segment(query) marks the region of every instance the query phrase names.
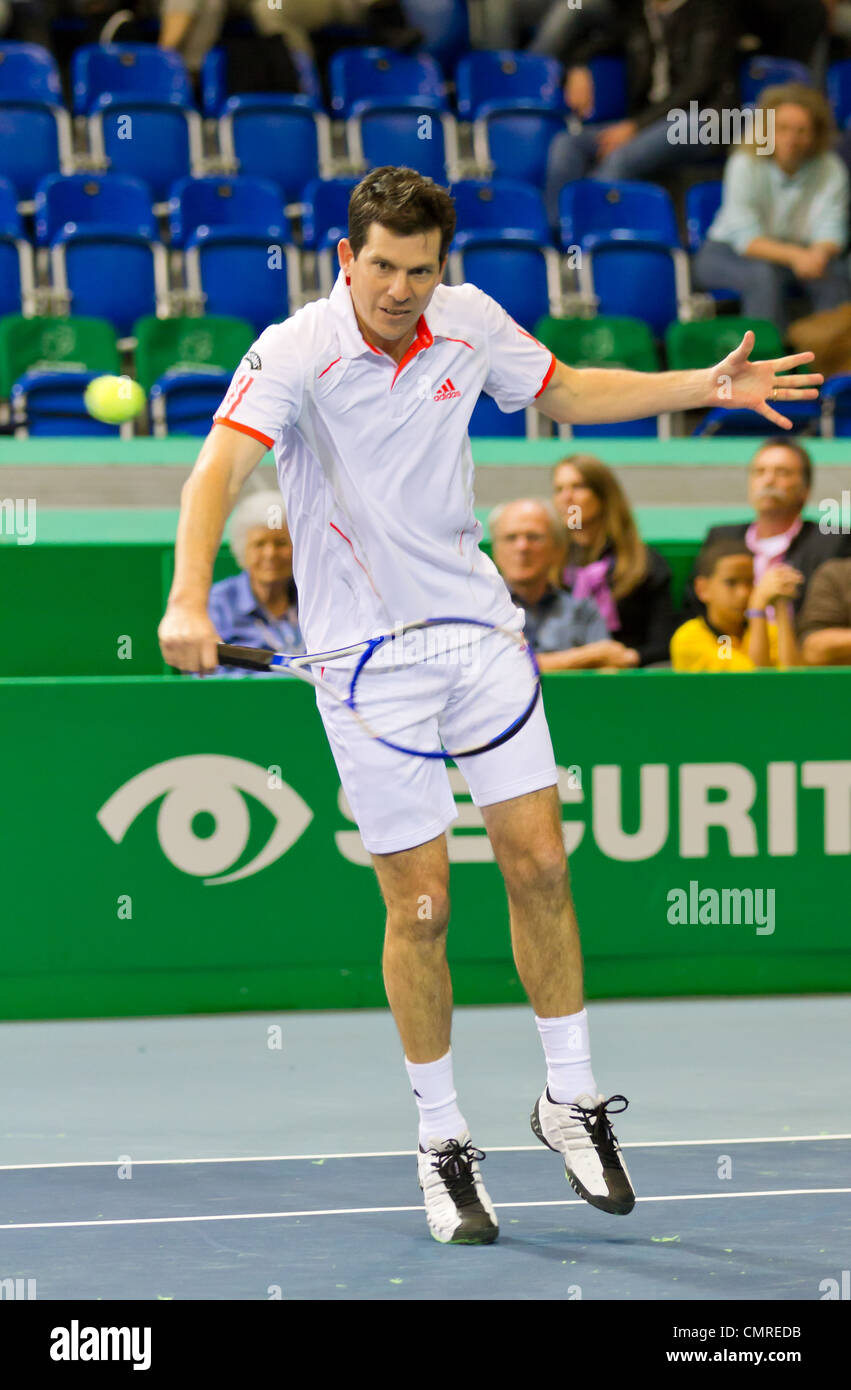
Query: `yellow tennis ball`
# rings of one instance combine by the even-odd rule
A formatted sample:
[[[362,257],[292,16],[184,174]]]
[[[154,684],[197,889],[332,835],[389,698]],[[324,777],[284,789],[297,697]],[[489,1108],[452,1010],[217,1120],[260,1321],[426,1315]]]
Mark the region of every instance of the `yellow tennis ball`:
[[[144,406],[146,401],[145,393],[139,383],[127,376],[103,375],[91,381],[85,391],[84,399],[87,410],[92,417],[104,423],[119,424],[126,422],[138,414]]]

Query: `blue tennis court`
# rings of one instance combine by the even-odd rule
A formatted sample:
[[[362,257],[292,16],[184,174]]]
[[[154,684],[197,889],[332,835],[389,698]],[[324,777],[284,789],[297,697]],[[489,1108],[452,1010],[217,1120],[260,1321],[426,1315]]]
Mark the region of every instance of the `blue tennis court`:
[[[680,1000],[590,1004],[589,1010],[600,1084],[631,1099],[616,1128],[639,1200],[629,1218],[610,1217],[579,1201],[565,1181],[560,1159],[533,1140],[527,1120],[542,1073],[531,1013],[518,1007],[457,1010],[453,1042],[459,1095],[477,1144],[487,1153],[482,1172],[501,1221],[499,1241],[489,1247],[441,1247],[429,1237],[416,1180],[414,1107],[398,1065],[398,1044],[390,1015],[383,1011],[5,1024],[0,1030],[5,1075],[13,1077],[4,1128],[0,1207],[4,1279],[29,1280],[40,1299],[313,1300],[817,1300],[850,1263],[851,1136],[841,1076],[851,1017],[847,996],[809,998]]]

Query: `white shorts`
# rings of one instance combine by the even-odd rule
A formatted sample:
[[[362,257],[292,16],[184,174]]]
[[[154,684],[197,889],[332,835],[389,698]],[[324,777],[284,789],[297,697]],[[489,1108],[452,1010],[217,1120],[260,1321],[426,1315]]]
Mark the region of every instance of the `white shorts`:
[[[367,851],[382,855],[415,847],[442,834],[458,815],[444,760],[404,754],[367,735],[346,707],[319,689],[317,703],[344,791]],[[480,754],[455,760],[468,784],[473,801],[479,808],[557,784],[557,770],[541,697],[532,714],[518,733],[497,747]],[[447,724],[461,731],[461,742],[453,746],[475,746],[487,740],[498,726],[489,707],[487,688],[474,672],[455,678],[450,698],[440,700],[441,709],[426,711],[421,689],[412,688],[406,704],[415,715],[407,728],[394,733],[394,740],[413,747],[439,746],[438,723],[446,736]],[[347,678],[339,677],[341,695],[348,688]],[[504,710],[504,689],[495,700]],[[327,667],[323,678],[330,683],[333,671]],[[444,737],[445,746],[452,747],[451,737]],[[476,738],[477,726],[483,737]]]

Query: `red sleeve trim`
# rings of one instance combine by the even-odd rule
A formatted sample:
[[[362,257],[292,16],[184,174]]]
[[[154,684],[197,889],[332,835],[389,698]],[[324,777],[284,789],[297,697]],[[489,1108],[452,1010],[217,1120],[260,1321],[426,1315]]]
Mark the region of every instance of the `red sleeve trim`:
[[[551,355],[551,361],[547,372],[544,378],[541,386],[536,394],[535,399],[539,397],[546,388],[550,381],[555,369],[557,361],[554,355]]]
[[[268,448],[274,447],[274,440],[260,432],[248,426],[224,417],[214,417],[213,423],[226,426],[240,432],[250,436],[259,442],[264,444]]]

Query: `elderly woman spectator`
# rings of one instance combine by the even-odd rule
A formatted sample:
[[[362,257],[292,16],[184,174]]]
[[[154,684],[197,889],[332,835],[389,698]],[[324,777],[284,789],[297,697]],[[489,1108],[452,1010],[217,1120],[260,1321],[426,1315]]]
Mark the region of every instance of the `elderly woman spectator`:
[[[783,332],[788,324],[790,292],[797,291],[815,313],[851,299],[851,282],[842,258],[848,243],[849,176],[845,164],[831,149],[835,131],[830,105],[821,93],[800,83],[766,88],[758,101],[767,121],[773,120],[773,153],[768,145],[743,149],[730,155],[724,174],[722,204],[694,261],[694,283],[701,289],[729,289],[739,293],[744,316],[772,320]]]
[[[593,597],[619,650],[618,666],[667,664],[670,638],[675,627],[670,570],[662,556],[642,542],[624,492],[613,472],[593,455],[579,454],[560,460],[553,472],[553,503],[568,529],[569,544],[562,582],[575,598]]]
[[[210,591],[208,609],[212,621],[223,642],[289,653],[304,652],[304,646],[298,624],[296,591],[293,579],[293,550],[282,499],[278,492],[251,493],[238,504],[232,515],[229,530],[229,546],[240,568],[239,574],[214,583]],[[233,668],[217,668],[217,674],[246,674]]]
[[[489,524],[494,560],[517,606],[525,613],[524,632],[543,672],[588,669],[614,670],[630,663],[620,660],[620,643],[611,641],[605,623],[592,598],[573,599],[558,583],[566,552],[566,530],[550,502],[526,499],[499,505],[490,513]]]

